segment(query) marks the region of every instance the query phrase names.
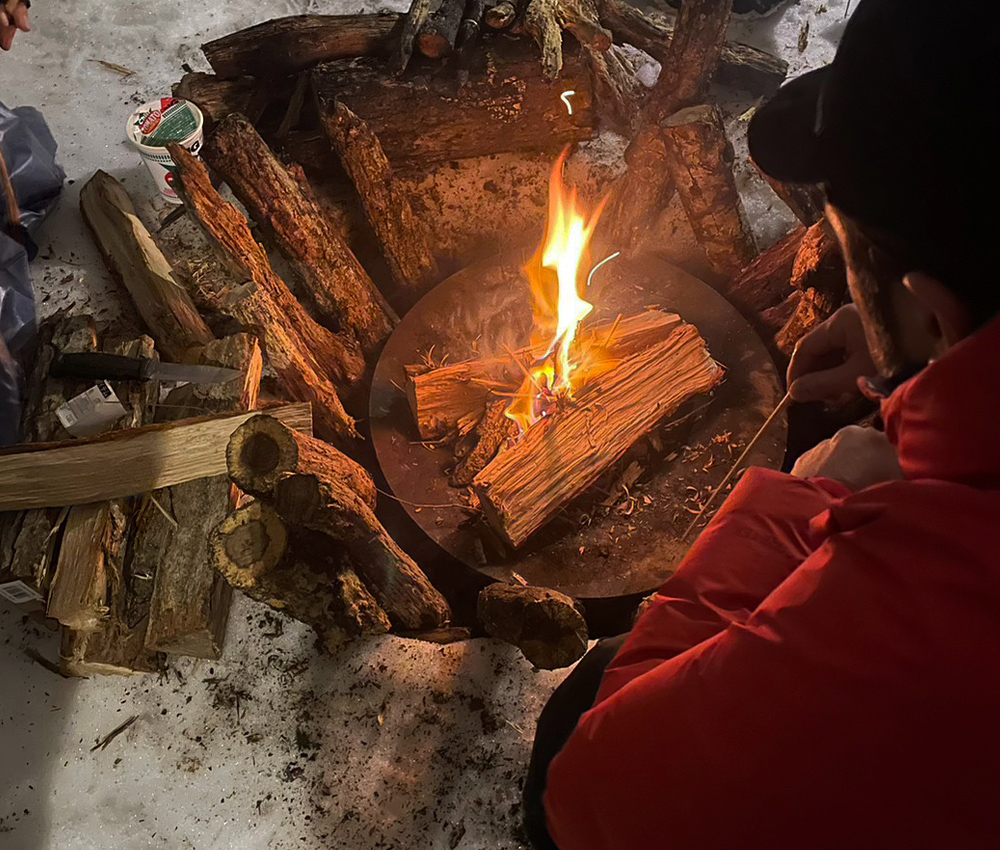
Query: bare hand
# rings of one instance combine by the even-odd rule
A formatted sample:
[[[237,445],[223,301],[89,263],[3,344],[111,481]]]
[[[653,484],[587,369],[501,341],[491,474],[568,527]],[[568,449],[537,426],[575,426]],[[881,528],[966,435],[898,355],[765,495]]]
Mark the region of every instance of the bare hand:
[[[816,327],[799,341],[793,353],[787,374],[787,381],[791,398],[797,402],[821,401],[831,403],[847,400],[860,394],[858,379],[877,375],[877,370],[869,353],[860,316],[855,305],[846,305],[838,310],[827,320]]]
[[[903,476],[895,449],[889,442],[884,433],[873,428],[864,428],[852,425],[842,429],[830,439],[823,442],[799,457],[792,470],[792,475],[803,478],[822,477],[839,481],[855,491],[888,481],[901,480]]]
[[[17,31],[29,32],[30,28],[28,20],[28,3],[22,2],[16,6],[12,12],[8,12],[5,7],[0,7],[0,49],[6,51],[10,49]]]

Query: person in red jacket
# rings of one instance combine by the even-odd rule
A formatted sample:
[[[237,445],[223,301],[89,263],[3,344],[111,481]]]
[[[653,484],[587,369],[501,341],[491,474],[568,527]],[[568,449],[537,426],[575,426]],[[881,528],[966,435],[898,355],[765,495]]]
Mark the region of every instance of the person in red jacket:
[[[748,131],[751,154],[762,169],[781,181],[822,184],[847,263],[852,302],[802,343],[790,367],[790,391],[797,400],[838,400],[862,379],[869,391],[882,390],[885,432],[851,427],[800,458],[790,474],[750,469],[627,636],[596,646],[557,690],[541,717],[525,791],[525,824],[534,845],[562,850],[778,848],[994,848],[1000,846],[1000,289],[994,256],[1000,197],[990,112],[997,92],[997,3],[927,0],[860,0],[831,65],[793,80],[755,114]],[[841,352],[841,365],[828,369],[831,352]]]

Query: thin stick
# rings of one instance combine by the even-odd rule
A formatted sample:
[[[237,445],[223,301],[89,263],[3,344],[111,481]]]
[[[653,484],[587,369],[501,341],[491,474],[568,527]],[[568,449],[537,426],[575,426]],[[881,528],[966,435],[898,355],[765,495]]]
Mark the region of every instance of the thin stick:
[[[770,426],[784,411],[789,405],[791,401],[790,395],[786,393],[738,458],[722,481],[709,497],[680,538],[682,542],[688,537],[704,515],[714,503],[716,499],[732,479],[746,458],[759,441]]]
[[[133,715],[109,733],[102,739],[97,742],[90,752],[93,752],[99,749],[104,750],[115,738],[121,734],[135,722],[139,719],[139,715]]]

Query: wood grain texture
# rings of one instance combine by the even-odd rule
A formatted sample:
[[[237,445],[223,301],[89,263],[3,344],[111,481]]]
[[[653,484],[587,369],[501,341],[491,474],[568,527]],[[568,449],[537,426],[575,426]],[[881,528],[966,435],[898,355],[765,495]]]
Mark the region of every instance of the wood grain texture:
[[[116,432],[97,437],[58,443],[38,443],[0,451],[0,510],[66,506],[141,494],[187,481],[226,474],[225,449],[232,432],[254,413],[234,413]],[[271,408],[267,412],[293,429],[310,433],[313,426],[310,404],[297,403]]]
[[[314,194],[281,164],[248,120],[236,113],[222,120],[203,148],[202,156],[227,182],[253,219],[273,234],[277,245],[299,276],[318,311],[332,329],[339,326],[352,333],[365,353],[375,357],[393,328],[380,293],[345,241],[323,213]]]
[[[178,167],[178,191],[208,236],[212,239],[224,261],[249,281],[239,292],[217,293],[217,309],[232,316],[261,341],[269,363],[277,373],[282,388],[290,399],[312,402],[318,430],[328,437],[348,440],[357,436],[353,420],[344,409],[336,389],[350,389],[364,374],[364,359],[354,338],[333,334],[310,317],[271,267],[266,252],[253,238],[246,220],[232,205],[224,201],[212,185],[204,164],[178,145],[172,143],[167,147]]]
[[[617,367],[582,388],[571,405],[534,424],[513,445],[503,451],[474,479],[473,486],[489,524],[513,549],[522,545],[532,534],[548,522],[565,504],[588,489],[627,449],[690,398],[713,388],[724,377],[722,368],[712,360],[696,328],[682,324],[665,339],[626,359]]]

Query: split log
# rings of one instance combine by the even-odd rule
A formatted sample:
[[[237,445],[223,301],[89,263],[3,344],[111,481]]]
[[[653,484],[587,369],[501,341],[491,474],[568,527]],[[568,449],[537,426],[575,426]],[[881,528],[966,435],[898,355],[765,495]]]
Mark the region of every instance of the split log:
[[[373,510],[376,506],[376,490],[372,478],[362,466],[334,448],[310,436],[290,429],[271,416],[260,414],[249,419],[233,432],[226,449],[227,467],[231,480],[243,491],[258,497],[272,497],[278,481],[291,474],[313,475],[321,479],[329,478],[339,480]]]
[[[597,121],[592,83],[579,51],[566,50],[562,75],[558,83],[543,77],[533,46],[521,40],[495,40],[478,50],[466,84],[457,91],[452,70],[437,63],[421,65],[419,78],[387,79],[381,62],[370,59],[334,62],[319,66],[312,73],[313,87],[320,101],[341,102],[364,121],[379,140],[394,170],[410,172],[441,162],[506,152],[557,151],[566,145],[593,138]],[[573,114],[569,115],[559,96],[565,90],[574,89]],[[299,150],[287,149],[293,158],[310,168],[314,163],[301,160]]]
[[[319,105],[322,125],[328,139],[357,190],[366,214],[396,283],[403,291],[421,292],[439,279],[439,270],[430,246],[430,230],[426,223],[414,214],[406,193],[395,179],[381,143],[370,127],[343,103],[320,99]]]
[[[214,338],[184,288],[178,283],[168,262],[152,237],[138,218],[133,202],[121,184],[104,171],[99,170],[83,187],[80,194],[80,209],[109,270],[126,289],[161,352],[174,362],[197,356],[198,350]]]
[[[218,122],[233,112],[247,114],[250,107],[260,86],[260,82],[254,77],[246,76],[230,79],[199,72],[188,72],[172,89],[172,94],[176,97],[195,103],[201,111],[206,121],[205,133],[210,132]]]
[[[721,57],[733,0],[686,0],[679,13],[676,26],[657,82],[644,104],[639,130],[626,151],[627,172],[619,182],[605,218],[611,229],[611,237],[616,245],[626,249],[634,247],[642,234],[654,221],[673,194],[673,177],[667,163],[668,154],[661,123],[677,111],[702,101]]]
[[[30,444],[0,451],[0,511],[76,505],[140,494],[192,480],[226,474],[225,450],[231,433],[253,414],[238,412],[108,433],[97,437],[53,443]],[[309,433],[313,427],[310,405],[301,403],[283,405],[265,411],[291,428]]]
[[[847,291],[847,274],[840,246],[829,224],[824,219],[808,229],[797,254],[791,280],[793,286],[802,293],[794,313],[775,338],[775,344],[781,352],[790,357],[799,339],[830,316],[844,303]]]
[[[233,78],[246,75],[264,79],[274,79],[289,76],[323,61],[369,55],[387,56],[397,43],[402,25],[402,16],[394,14],[359,14],[355,15],[301,15],[275,19],[228,35],[204,44],[202,50],[213,70],[221,77]]]
[[[715,105],[700,105],[678,111],[662,123],[669,167],[681,201],[696,237],[713,269],[722,277],[732,279],[756,257],[757,251],[732,170],[734,152],[727,139],[721,115]]]
[[[431,7],[431,0],[412,0],[409,9],[404,19],[398,45],[389,64],[390,71],[397,75],[402,73],[410,62],[418,33],[429,16]]]
[[[277,372],[282,388],[291,399],[313,402],[318,429],[325,435],[346,440],[357,436],[353,420],[345,411],[337,393],[337,386],[350,388],[364,373],[364,361],[354,340],[333,334],[315,322],[305,311],[271,267],[264,249],[254,240],[244,217],[230,204],[224,201],[211,184],[205,166],[180,146],[172,143],[168,148],[178,168],[177,190],[233,271],[251,279],[240,293],[219,293],[219,309],[234,318],[261,340],[270,364]]]
[[[88,315],[70,316],[58,315],[42,322],[39,328],[36,359],[27,388],[20,431],[22,443],[42,442],[68,436],[55,413],[65,401],[85,389],[85,382],[49,377],[49,367],[57,353],[82,353],[95,351],[98,346],[94,319]],[[46,599],[57,555],[58,530],[66,517],[59,510],[38,509],[0,514],[0,575],[3,581],[14,580],[23,582]]]
[[[795,184],[779,181],[767,174],[754,163],[756,169],[776,194],[786,205],[799,221],[808,227],[821,220],[825,214],[825,197],[822,189],[818,186],[806,184]]]
[[[710,390],[723,379],[723,369],[713,361],[695,327],[682,324],[668,338],[627,359],[603,376],[584,385],[570,406],[532,425],[515,444],[503,451],[474,479],[473,486],[488,522],[512,548],[518,548],[568,502],[585,491],[638,440],[692,397]]]
[[[47,605],[47,615],[72,630],[91,631],[102,629],[107,625],[107,614],[112,608],[120,609],[124,602],[115,595],[125,594],[125,549],[131,525],[133,505],[129,498],[121,498],[72,507],[66,516]],[[159,392],[157,381],[139,382],[123,381],[111,385],[128,414],[113,427],[126,430],[140,426],[147,417],[151,420]],[[155,354],[153,340],[147,336],[135,340],[105,344],[104,349],[109,353],[134,357],[153,358]]]
[[[454,51],[466,4],[465,0],[441,0],[440,4],[429,16],[420,29],[417,38],[418,49],[423,56],[433,59],[439,59],[447,57]]]
[[[484,15],[486,22],[490,28],[498,30],[506,29],[512,25],[517,15],[517,9],[513,3],[508,0],[502,0],[494,6],[487,9]]]
[[[488,635],[517,646],[529,662],[540,669],[556,669],[569,666],[583,656],[588,647],[588,631],[581,609],[572,598],[556,591],[538,587],[511,585],[498,582],[482,589],[477,600],[477,614]]]
[[[602,23],[613,32],[618,43],[627,43],[644,51],[662,64],[667,60],[675,29],[674,24],[655,12],[643,11],[626,0],[596,0]],[[756,96],[771,97],[787,78],[788,63],[768,53],[739,42],[725,42],[713,82],[724,86],[745,90]]]
[[[396,626],[408,629],[429,629],[446,625],[450,614],[447,603],[409,556],[403,552],[378,521],[368,502],[352,488],[340,473],[343,467],[342,456],[332,447],[326,447],[327,462],[319,463],[315,457],[311,459],[309,472],[286,475],[278,481],[274,489],[274,499],[279,515],[287,522],[322,533],[347,546],[362,577]],[[232,458],[242,461],[244,453],[233,447]],[[234,479],[242,472],[236,465]]]
[[[489,405],[484,416],[475,429],[476,439],[474,447],[460,459],[449,479],[451,486],[464,487],[470,485],[478,473],[484,469],[497,453],[506,440],[515,436],[517,432],[517,424],[506,416],[506,410],[510,403],[509,400],[502,400]]]
[[[423,631],[400,631],[395,633],[400,637],[442,645],[446,645],[471,639],[471,629],[464,627],[445,627],[438,629]]]
[[[392,329],[381,295],[340,234],[331,225],[308,186],[300,182],[281,164],[245,117],[235,114],[223,120],[203,147],[202,155],[212,168],[223,177],[254,219],[273,233],[278,246],[302,280],[319,313],[334,327],[340,326],[354,335],[367,355],[376,355]]]
[[[241,590],[251,597],[312,626],[319,636],[322,648],[333,653],[352,638],[386,633],[390,627],[388,618],[361,582],[342,552],[331,550],[329,541],[301,535],[294,546],[290,544],[288,531],[272,507],[255,501],[228,515],[211,534],[209,545],[212,560],[219,573],[231,586]]]
[[[514,359],[508,354],[451,364],[425,372],[409,374],[407,385],[407,393],[421,439],[433,441],[459,429],[464,422],[466,432],[482,418],[494,390],[515,391],[523,379],[524,371],[545,354],[545,346],[536,347],[526,346],[514,352]],[[578,337],[579,351],[598,364],[612,364],[666,339],[680,323],[678,315],[656,311],[648,311],[637,315],[588,327],[584,325]]]
[[[212,566],[207,543],[210,533],[236,505],[236,496],[227,474],[190,481],[152,493],[136,525],[131,547],[132,570],[154,576],[145,641],[146,647],[153,651],[211,659],[221,658],[231,599],[231,589]],[[261,350],[253,338],[243,333],[209,345],[202,354],[201,363],[239,369],[243,376],[221,384],[188,384],[169,394],[162,420],[175,421],[196,410],[202,414],[248,410],[256,406],[262,369]]]

